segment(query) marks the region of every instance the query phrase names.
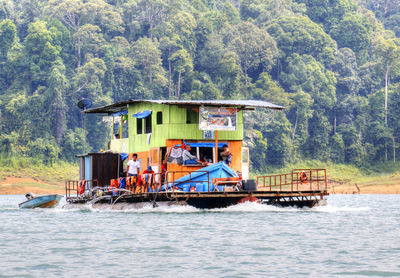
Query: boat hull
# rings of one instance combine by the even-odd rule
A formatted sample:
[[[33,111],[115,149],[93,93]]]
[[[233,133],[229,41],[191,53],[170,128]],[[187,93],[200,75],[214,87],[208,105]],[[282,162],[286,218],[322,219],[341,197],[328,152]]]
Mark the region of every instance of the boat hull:
[[[49,195],[39,196],[19,204],[20,209],[21,208],[38,208],[36,207],[43,208],[52,208],[58,205],[59,202],[63,196],[61,195],[53,194],[55,195]]]
[[[285,207],[291,206],[300,207],[311,207],[325,204],[323,196],[329,194],[324,191],[312,191],[290,192],[287,193],[277,192],[256,191],[252,192],[237,191],[235,192],[178,192],[156,193],[131,194],[119,196],[107,196],[107,198],[102,198],[98,200],[94,199],[72,198],[67,199],[68,204],[65,206],[69,208],[90,204],[95,208],[127,209],[134,208],[139,208],[150,205],[157,206],[160,204],[175,205],[189,205],[201,209],[206,209],[223,208],[239,204],[245,202],[255,202],[263,204]]]

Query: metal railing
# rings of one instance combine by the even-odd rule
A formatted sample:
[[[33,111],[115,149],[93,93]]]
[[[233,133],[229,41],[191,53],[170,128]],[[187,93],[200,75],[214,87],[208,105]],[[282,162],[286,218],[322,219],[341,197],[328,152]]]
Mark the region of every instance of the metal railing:
[[[165,181],[164,185],[166,186],[165,188],[165,192],[175,192],[176,188],[175,184],[186,183],[192,184],[203,183],[207,183],[207,192],[210,192],[210,185],[211,181],[210,180],[210,176],[208,171],[202,171],[196,170],[198,171],[167,171],[165,174]],[[200,173],[205,173],[207,176],[207,180],[192,180],[192,173],[195,173],[193,172]],[[179,178],[184,176],[185,172],[189,177],[189,180],[182,182],[180,182],[176,183],[176,176],[179,175]],[[170,190],[170,186],[172,183],[172,190]]]
[[[66,196],[67,199],[71,197],[78,197],[79,195],[79,191],[81,186],[85,186],[85,188],[84,192],[89,191],[91,191],[95,186],[96,188],[98,184],[98,180],[96,179],[94,180],[85,180],[85,184],[83,184],[83,181],[67,181],[65,182]]]
[[[260,176],[257,177],[257,187],[262,190],[277,191],[288,191],[311,190],[309,191],[318,190],[323,190],[327,191],[327,182],[326,169],[293,169],[289,174],[283,174]]]

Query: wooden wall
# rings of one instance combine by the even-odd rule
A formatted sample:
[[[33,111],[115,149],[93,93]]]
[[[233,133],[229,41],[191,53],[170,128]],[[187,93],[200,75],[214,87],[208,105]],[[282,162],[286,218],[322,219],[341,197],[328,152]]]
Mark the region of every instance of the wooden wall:
[[[233,155],[232,158],[232,163],[231,167],[236,171],[241,171],[242,149],[242,141],[239,140],[229,141],[224,140],[224,142],[228,142],[229,148]],[[175,164],[167,164],[167,171],[195,171],[200,169],[204,167],[198,166],[186,166]],[[147,168],[149,164],[149,159],[150,153],[148,150],[143,152],[137,152],[138,155],[138,159],[141,159],[142,165],[142,172]],[[167,149],[175,145],[182,144],[183,140],[177,139],[172,139],[170,140],[166,140]],[[164,158],[162,156],[158,164],[158,169],[161,169],[161,163]],[[133,153],[129,153],[129,159],[131,159]],[[211,142],[209,141],[196,141],[199,142]],[[181,176],[186,175],[182,173]]]

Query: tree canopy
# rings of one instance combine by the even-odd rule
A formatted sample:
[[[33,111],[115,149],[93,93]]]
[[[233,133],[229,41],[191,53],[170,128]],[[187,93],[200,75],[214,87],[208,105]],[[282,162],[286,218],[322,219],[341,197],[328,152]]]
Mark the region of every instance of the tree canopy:
[[[58,159],[73,160],[75,154],[84,150],[104,148],[109,128],[103,121],[87,121],[86,132],[82,130],[81,112],[75,105],[82,98],[91,97],[95,106],[128,99],[260,99],[286,106],[286,110],[280,112],[262,111],[249,112],[245,124],[245,144],[251,147],[251,159],[253,170],[262,171],[269,165],[281,165],[301,159],[315,159],[364,165],[396,159],[400,137],[400,78],[400,10],[398,0],[379,1],[327,0],[133,0],[36,0],[30,1],[0,0],[0,155],[7,156],[17,155],[37,157],[50,164]]]

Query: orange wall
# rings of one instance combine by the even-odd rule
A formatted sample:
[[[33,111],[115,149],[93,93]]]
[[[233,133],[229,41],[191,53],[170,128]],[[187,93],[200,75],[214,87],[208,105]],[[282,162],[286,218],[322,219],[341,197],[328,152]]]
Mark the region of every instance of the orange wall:
[[[232,154],[232,163],[231,167],[236,171],[241,171],[242,147],[242,141],[238,140],[232,141],[228,141],[224,140],[224,142],[228,142],[229,148]],[[176,164],[167,164],[167,171],[195,171],[200,169],[203,167],[195,166],[183,166]],[[142,162],[142,171],[145,170],[148,166],[149,150],[144,152],[137,152],[139,160],[140,158]],[[167,149],[174,146],[178,144],[182,144],[182,140],[173,139],[171,140],[166,140],[166,145]],[[129,158],[131,159],[133,153],[129,153]],[[161,169],[161,160],[159,164],[159,169]],[[185,175],[183,172],[181,176]],[[198,142],[203,142],[199,140]],[[209,140],[205,142],[210,142]],[[165,158],[160,158],[163,159]]]
[[[230,141],[224,140],[224,142],[228,142],[229,148],[232,154],[232,163],[231,167],[236,171],[241,171],[242,149],[242,141],[240,140]],[[188,167],[171,164],[167,167],[168,171],[178,171],[174,167],[179,167],[183,170],[184,167],[186,172],[187,170],[186,168],[192,169],[191,171],[197,170],[196,167],[190,166]],[[172,147],[178,144],[182,144],[182,140],[166,140],[166,144],[167,148]],[[209,141],[203,141],[199,140],[195,142],[211,142]],[[186,142],[190,144],[190,141]],[[170,170],[170,166],[171,166],[171,170]]]

